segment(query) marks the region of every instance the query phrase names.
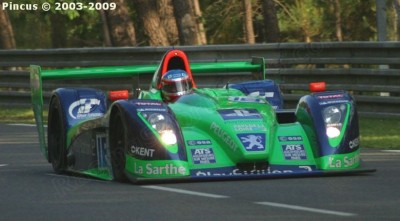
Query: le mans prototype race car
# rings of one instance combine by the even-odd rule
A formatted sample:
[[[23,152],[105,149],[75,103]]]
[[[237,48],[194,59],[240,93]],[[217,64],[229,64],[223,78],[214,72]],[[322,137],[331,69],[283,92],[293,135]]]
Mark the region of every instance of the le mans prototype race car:
[[[167,52],[159,65],[144,65],[115,67],[71,69],[42,71],[39,66],[30,66],[33,109],[39,134],[39,141],[42,153],[52,165],[56,173],[72,172],[109,180],[140,182],[144,181],[177,180],[250,179],[274,177],[307,176],[371,172],[372,170],[360,169],[360,140],[356,107],[352,96],[343,91],[324,91],[320,84],[313,85],[314,92],[301,98],[295,110],[284,110],[282,96],[278,86],[275,82],[265,79],[265,61],[261,58],[255,58],[250,62],[222,62],[194,63],[190,65],[187,57],[183,51],[174,49]],[[154,73],[149,90],[141,92],[137,98],[129,98],[128,90],[105,92],[88,88],[59,88],[52,93],[48,114],[47,143],[43,120],[42,79],[61,79],[134,76]],[[228,84],[223,88],[197,88],[192,73],[212,73],[215,72],[260,72],[264,80]]]

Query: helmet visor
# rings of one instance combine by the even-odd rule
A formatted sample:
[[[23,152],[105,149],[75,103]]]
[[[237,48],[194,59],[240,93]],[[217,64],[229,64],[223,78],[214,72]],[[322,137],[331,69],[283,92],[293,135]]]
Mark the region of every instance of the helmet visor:
[[[185,78],[178,81],[171,81],[167,80],[162,82],[162,89],[164,93],[175,95],[181,95],[185,94],[191,90],[192,88],[192,83],[190,79],[189,78]]]

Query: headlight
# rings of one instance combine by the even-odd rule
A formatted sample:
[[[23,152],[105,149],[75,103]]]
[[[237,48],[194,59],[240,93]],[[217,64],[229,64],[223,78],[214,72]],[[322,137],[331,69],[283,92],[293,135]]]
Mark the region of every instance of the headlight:
[[[171,130],[166,130],[162,131],[160,135],[161,135],[161,138],[164,143],[168,145],[172,145],[177,143],[177,139],[175,133]]]
[[[326,108],[325,108],[323,112],[324,115],[324,119],[326,124],[335,124],[340,123],[341,117],[341,112],[338,107],[334,106],[330,106]]]
[[[330,138],[334,138],[339,136],[340,134],[340,129],[336,127],[327,127],[326,130],[326,135]]]
[[[164,115],[158,113],[154,113],[150,115],[149,115],[147,119],[151,126],[159,132],[164,130],[168,127],[166,119]]]
[[[323,116],[325,124],[326,130],[326,135],[330,138],[335,138],[340,136],[342,127],[343,125],[343,119],[342,115],[345,113],[346,109],[346,105],[342,104],[343,105],[338,105],[330,106],[326,107],[323,111]]]
[[[146,113],[142,115],[147,119],[147,120],[152,127],[158,132],[161,138],[162,142],[168,145],[173,145],[177,143],[177,139],[173,129],[171,119],[159,113],[155,113],[149,114]]]

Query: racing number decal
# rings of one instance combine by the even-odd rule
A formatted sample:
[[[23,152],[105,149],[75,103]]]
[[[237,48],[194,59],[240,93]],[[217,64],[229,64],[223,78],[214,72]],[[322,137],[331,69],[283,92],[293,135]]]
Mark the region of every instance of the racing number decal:
[[[97,156],[98,168],[105,168],[109,167],[110,163],[107,151],[107,138],[106,134],[102,133],[100,134],[96,134],[96,140]]]

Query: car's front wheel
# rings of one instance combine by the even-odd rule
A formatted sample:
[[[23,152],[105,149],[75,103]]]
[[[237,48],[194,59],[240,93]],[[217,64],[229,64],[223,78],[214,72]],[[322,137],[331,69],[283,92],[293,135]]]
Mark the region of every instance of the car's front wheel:
[[[55,95],[51,100],[49,108],[48,119],[48,129],[47,127],[48,135],[48,156],[51,163],[54,171],[58,174],[64,173],[66,169],[67,165],[66,137],[65,124],[65,118],[63,114],[62,109],[59,98]]]
[[[125,173],[125,166],[126,164],[125,153],[127,142],[127,134],[126,125],[123,120],[122,114],[119,111],[111,115],[110,128],[110,133],[109,135],[110,139],[110,143],[111,161],[114,180],[121,182],[127,182],[127,177]]]

